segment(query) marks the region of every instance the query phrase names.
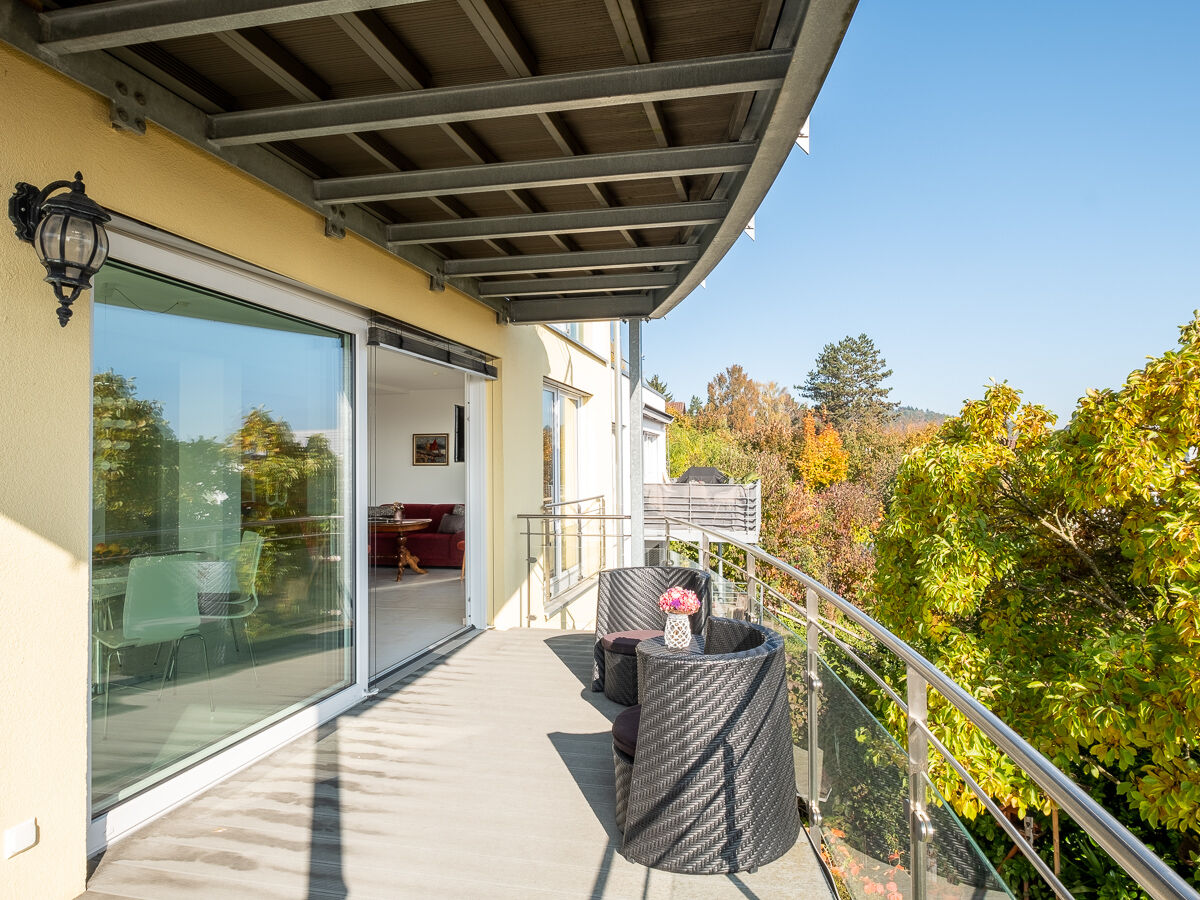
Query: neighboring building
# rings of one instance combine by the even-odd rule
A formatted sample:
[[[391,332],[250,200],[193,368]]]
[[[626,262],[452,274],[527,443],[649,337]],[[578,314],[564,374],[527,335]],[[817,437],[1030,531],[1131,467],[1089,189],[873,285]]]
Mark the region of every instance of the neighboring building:
[[[109,258],[63,328],[33,248],[11,236],[0,240],[0,430],[0,656],[7,665],[0,707],[0,828],[12,850],[0,863],[0,898],[72,898],[84,889],[87,856],[286,742],[360,703],[381,676],[462,629],[514,628],[547,622],[517,517],[556,503],[598,495],[641,528],[641,483],[665,479],[665,404],[641,384],[640,321],[665,315],[711,271],[760,203],[814,102],[854,7],[852,0],[769,3],[680,1],[647,24],[605,14],[619,5],[568,3],[550,17],[534,2],[337,3],[255,3],[228,15],[195,0],[118,0],[39,12],[18,1],[0,7],[0,172],[39,188],[82,171],[89,196],[111,213]],[[618,319],[629,321],[629,373],[620,371]],[[648,67],[643,26],[653,29],[656,68]],[[641,556],[636,540],[622,547],[626,563]],[[391,94],[386,110],[363,98]],[[482,98],[479,83],[505,83]]]

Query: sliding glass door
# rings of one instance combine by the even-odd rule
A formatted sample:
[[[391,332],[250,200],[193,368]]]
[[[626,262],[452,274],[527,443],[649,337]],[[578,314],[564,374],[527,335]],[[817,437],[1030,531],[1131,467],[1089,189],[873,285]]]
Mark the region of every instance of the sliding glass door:
[[[353,519],[353,351],[349,335],[118,263],[110,263],[96,276],[93,404],[92,715],[92,806],[97,814],[289,713],[353,683]]]

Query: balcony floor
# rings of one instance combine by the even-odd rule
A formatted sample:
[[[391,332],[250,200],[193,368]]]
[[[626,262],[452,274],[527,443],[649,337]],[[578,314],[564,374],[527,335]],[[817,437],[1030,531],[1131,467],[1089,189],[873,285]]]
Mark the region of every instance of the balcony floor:
[[[659,898],[833,897],[804,835],[788,855],[752,875],[686,876],[651,870],[628,862],[617,852],[609,724],[621,708],[589,690],[591,634],[522,630],[484,633],[450,653],[434,659],[316,733],[300,739],[108,849],[89,880],[88,900],[176,900],[220,897],[289,898]]]

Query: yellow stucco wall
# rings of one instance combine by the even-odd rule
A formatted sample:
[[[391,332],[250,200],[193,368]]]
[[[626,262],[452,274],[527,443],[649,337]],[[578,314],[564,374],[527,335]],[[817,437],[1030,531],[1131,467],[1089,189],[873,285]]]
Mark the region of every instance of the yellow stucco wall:
[[[0,236],[0,541],[0,658],[5,664],[0,698],[0,831],[36,815],[40,828],[38,845],[10,860],[0,860],[0,898],[74,898],[84,888],[89,671],[88,573],[90,488],[90,298],[81,298],[68,328],[58,327],[54,301],[31,248],[7,234]],[[490,612],[497,627],[522,625],[518,609],[527,570],[523,542],[517,540],[516,513],[537,510],[541,497],[541,384],[557,340],[532,327],[499,327],[492,312],[453,291],[429,293],[426,276],[352,234],[342,241],[326,239],[319,216],[152,125],[144,137],[115,131],[109,125],[106,101],[0,43],[0,185],[26,181],[40,185],[83,171],[90,196],[116,211],[498,356],[501,379],[488,385]],[[607,409],[602,363],[569,349],[594,401]],[[555,358],[556,372],[567,359]]]
[[[582,345],[547,327],[538,328],[548,362],[547,377],[577,390],[583,395],[579,417],[579,481],[577,498],[601,496],[605,498],[605,512],[611,514],[618,511],[614,488],[614,439],[613,372],[610,365],[609,323],[589,323],[585,328]],[[530,587],[532,596],[530,625],[534,627],[561,628],[565,619],[566,627],[589,630],[595,627],[596,600],[594,591],[572,602],[564,617],[555,613],[548,621],[542,613],[544,596],[539,568]],[[582,523],[584,554],[597,553],[600,539],[595,536],[600,530],[599,522]],[[618,523],[607,523],[607,529],[620,529]],[[610,554],[615,546],[612,541],[607,541]],[[585,512],[597,511],[592,505]],[[574,507],[563,512],[575,512]]]

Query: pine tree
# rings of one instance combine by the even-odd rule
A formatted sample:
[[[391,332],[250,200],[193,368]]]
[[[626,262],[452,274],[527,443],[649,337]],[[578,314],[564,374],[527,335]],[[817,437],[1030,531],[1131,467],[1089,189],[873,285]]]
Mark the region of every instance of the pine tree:
[[[855,337],[847,336],[836,344],[826,344],[803,385],[797,385],[796,390],[816,404],[823,418],[839,430],[888,421],[899,404],[888,400],[891,388],[881,387],[881,383],[893,374],[870,338],[865,333]]]
[[[675,399],[671,393],[665,380],[656,373],[646,380],[646,385],[659,393],[669,402]]]

